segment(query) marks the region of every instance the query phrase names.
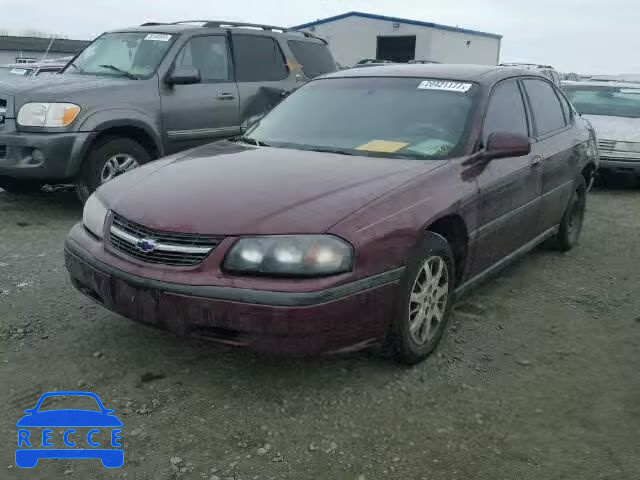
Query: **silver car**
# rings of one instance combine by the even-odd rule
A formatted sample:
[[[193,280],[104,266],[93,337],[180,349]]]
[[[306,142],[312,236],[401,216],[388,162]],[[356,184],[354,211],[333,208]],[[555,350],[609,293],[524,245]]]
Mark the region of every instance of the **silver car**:
[[[596,133],[600,155],[600,173],[610,173],[632,175],[640,178],[640,83],[597,81],[588,82],[564,82],[562,88],[577,110],[586,119],[592,124]]]
[[[0,80],[6,80],[17,77],[31,77],[54,74],[60,72],[66,65],[69,59],[57,61],[45,61],[29,63],[18,63],[14,64],[0,65]]]

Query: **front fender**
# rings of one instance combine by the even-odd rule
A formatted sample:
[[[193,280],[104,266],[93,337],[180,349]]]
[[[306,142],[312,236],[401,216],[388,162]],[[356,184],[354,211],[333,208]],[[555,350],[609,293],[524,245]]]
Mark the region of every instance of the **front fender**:
[[[86,117],[78,127],[78,131],[92,133],[91,140],[84,145],[80,154],[75,156],[73,163],[70,167],[74,171],[78,171],[82,161],[86,156],[96,136],[110,129],[117,128],[136,128],[145,132],[153,142],[160,157],[164,156],[164,145],[162,141],[161,126],[160,121],[151,117],[146,113],[136,109],[120,108],[114,108],[112,109],[100,110]]]

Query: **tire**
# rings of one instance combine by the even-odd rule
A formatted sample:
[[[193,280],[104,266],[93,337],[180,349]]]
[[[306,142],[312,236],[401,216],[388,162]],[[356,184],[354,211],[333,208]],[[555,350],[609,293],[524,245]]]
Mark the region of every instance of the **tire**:
[[[558,232],[551,240],[550,246],[555,249],[561,251],[568,251],[577,245],[582,229],[586,207],[586,182],[581,175],[577,182],[573,193],[563,215]]]
[[[10,193],[17,194],[33,193],[41,190],[44,185],[43,183],[36,181],[17,179],[12,178],[8,177],[0,177],[0,188]]]
[[[453,253],[451,247],[445,238],[432,232],[427,232],[424,239],[419,243],[407,265],[400,287],[396,315],[389,328],[386,341],[388,348],[397,361],[409,365],[423,361],[434,351],[443,336],[451,311],[454,298],[455,278],[455,267]],[[440,272],[440,282],[429,282],[427,276],[427,265],[434,276]],[[421,323],[417,318],[423,318]]]
[[[110,180],[151,160],[150,154],[137,142],[129,138],[107,136],[97,141],[84,160],[76,185],[76,193],[83,204],[89,196],[100,186]],[[128,163],[130,159],[134,163]]]

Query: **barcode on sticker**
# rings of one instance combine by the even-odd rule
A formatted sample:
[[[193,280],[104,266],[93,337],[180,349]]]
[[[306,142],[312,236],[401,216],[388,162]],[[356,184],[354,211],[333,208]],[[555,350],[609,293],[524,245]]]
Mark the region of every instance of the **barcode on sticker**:
[[[463,82],[430,80],[425,80],[419,84],[418,89],[426,89],[435,90],[452,91],[466,93],[472,87],[472,83]]]
[[[170,40],[172,36],[172,35],[168,34],[164,34],[150,33],[145,38],[145,40],[157,41],[161,41],[166,42]]]

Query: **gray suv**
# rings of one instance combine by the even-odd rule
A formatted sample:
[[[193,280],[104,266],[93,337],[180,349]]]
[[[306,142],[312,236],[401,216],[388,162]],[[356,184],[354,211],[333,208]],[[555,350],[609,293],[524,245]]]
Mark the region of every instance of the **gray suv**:
[[[80,199],[85,200],[98,186],[120,174],[154,159],[205,143],[240,134],[291,91],[312,78],[337,69],[325,41],[310,34],[272,26],[212,21],[188,21],[169,24],[149,23],[138,27],[104,33],[72,60],[61,75],[0,82],[0,188],[16,192],[38,189],[45,183],[75,183]]]

